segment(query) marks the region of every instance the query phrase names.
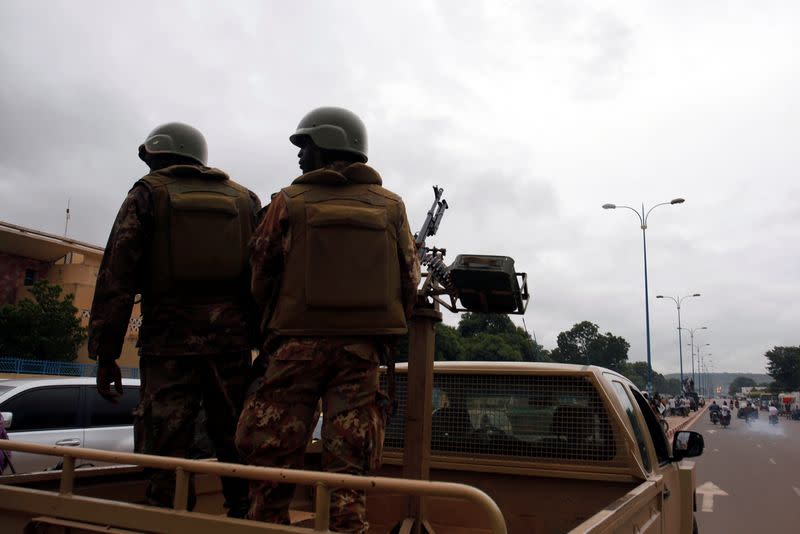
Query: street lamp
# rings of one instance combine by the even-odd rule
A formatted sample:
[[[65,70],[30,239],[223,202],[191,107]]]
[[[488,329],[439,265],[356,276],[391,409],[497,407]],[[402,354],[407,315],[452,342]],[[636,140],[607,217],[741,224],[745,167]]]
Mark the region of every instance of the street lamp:
[[[701,373],[701,378],[703,381],[704,388],[708,393],[710,377],[708,373],[708,367],[705,365],[704,368],[706,372],[704,378]],[[697,354],[698,362],[702,361],[701,360],[701,351],[703,347],[710,346],[710,343],[706,343],[697,346]],[[706,364],[705,359],[703,359],[704,364]],[[709,354],[705,356],[710,356],[710,352]]]
[[[644,273],[645,305],[647,361],[648,368],[647,381],[647,391],[652,394],[652,372],[651,353],[650,332],[649,309],[648,279],[647,270],[646,236],[647,222],[650,213],[657,207],[665,205],[673,205],[685,203],[685,199],[681,198],[676,198],[668,202],[665,202],[654,205],[646,213],[644,205],[642,203],[641,212],[629,206],[618,206],[612,203],[607,203],[602,205],[602,209],[611,209],[622,208],[631,210],[636,214],[640,221],[640,227],[642,231],[643,243]]]
[[[681,321],[680,308],[681,310],[681,304],[684,299],[692,297],[698,297],[702,295],[699,292],[681,297],[676,297],[660,295],[655,296],[658,299],[662,299],[667,298],[673,300],[676,304],[677,310],[679,343],[678,342],[679,351],[680,375],[681,387],[683,387],[684,379],[683,373],[682,352]]]
[[[706,326],[696,328],[692,329],[688,329],[684,328],[684,329],[689,330],[691,338],[692,356],[692,381],[696,381],[695,373],[694,358],[694,346],[693,339],[695,331],[700,330],[707,330]]]

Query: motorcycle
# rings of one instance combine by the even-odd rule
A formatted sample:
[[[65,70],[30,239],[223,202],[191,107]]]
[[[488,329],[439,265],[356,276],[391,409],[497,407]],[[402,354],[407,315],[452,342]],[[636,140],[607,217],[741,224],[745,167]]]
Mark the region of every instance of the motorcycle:
[[[777,425],[778,423],[778,416],[776,415],[770,415],[769,418],[769,423],[772,425]]]
[[[712,423],[712,424],[716,425],[719,421],[719,415],[717,411],[713,411],[711,412],[710,413],[710,419]]]
[[[731,413],[729,412],[721,415],[720,419],[720,423],[723,428],[727,428],[730,424],[731,418]]]

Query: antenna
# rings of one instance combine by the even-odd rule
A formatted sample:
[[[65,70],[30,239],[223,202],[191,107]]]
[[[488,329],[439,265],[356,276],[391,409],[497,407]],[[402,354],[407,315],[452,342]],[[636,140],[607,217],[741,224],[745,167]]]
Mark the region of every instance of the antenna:
[[[65,216],[65,220],[64,237],[67,237],[68,226],[70,218],[70,203],[71,199],[69,197],[68,200]],[[72,252],[68,252],[64,258],[65,265],[72,263]]]
[[[66,211],[65,220],[64,237],[67,237],[68,226],[70,218],[70,203],[71,199],[69,197],[68,200]]]

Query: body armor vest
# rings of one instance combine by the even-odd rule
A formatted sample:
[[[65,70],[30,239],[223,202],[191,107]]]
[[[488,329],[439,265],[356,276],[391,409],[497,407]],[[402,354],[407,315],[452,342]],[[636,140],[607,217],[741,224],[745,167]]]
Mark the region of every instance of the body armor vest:
[[[145,281],[143,295],[151,306],[163,298],[205,298],[238,296],[248,285],[248,244],[253,231],[253,204],[247,189],[232,181],[221,170],[182,165],[169,167],[147,175],[138,182],[147,186],[152,195],[155,215],[153,240],[149,254],[149,271]]]
[[[277,304],[269,320],[268,331],[281,336],[350,336],[404,334],[407,330],[401,292],[400,269],[397,241],[403,222],[403,207],[399,197],[380,186],[380,177],[371,169],[362,165],[354,173],[374,179],[373,183],[354,183],[335,171],[323,170],[305,175],[281,192],[287,202],[290,230],[290,247],[285,262]],[[323,180],[303,181],[312,174],[323,177],[339,176],[342,180],[337,186]]]

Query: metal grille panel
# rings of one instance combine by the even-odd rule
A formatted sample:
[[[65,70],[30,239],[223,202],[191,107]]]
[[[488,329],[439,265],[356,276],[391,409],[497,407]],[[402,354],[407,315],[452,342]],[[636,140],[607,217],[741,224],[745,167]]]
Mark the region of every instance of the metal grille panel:
[[[432,428],[432,453],[438,455],[466,455],[511,457],[524,460],[616,464],[618,434],[612,426],[596,387],[588,377],[567,376],[439,374],[434,377]],[[407,400],[407,375],[397,374],[397,410],[387,426],[385,446],[389,448],[403,448]]]

